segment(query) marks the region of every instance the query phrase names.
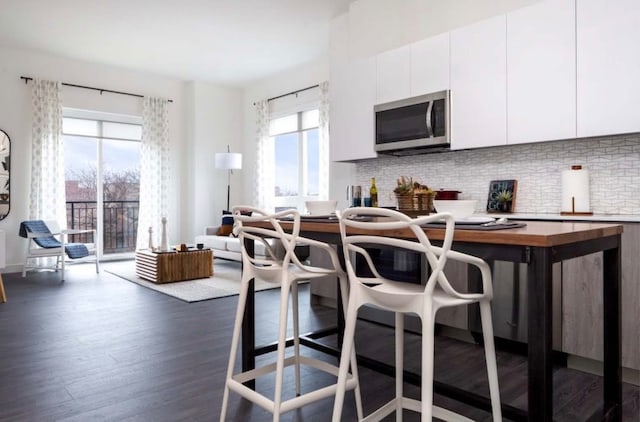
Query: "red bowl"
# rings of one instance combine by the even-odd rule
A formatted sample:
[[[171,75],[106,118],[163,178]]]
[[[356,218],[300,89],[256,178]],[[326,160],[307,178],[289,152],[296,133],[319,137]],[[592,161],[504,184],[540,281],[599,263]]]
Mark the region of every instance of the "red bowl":
[[[457,200],[458,198],[458,194],[462,192],[455,190],[447,190],[441,189],[437,191],[436,190],[436,194],[435,198],[439,200]]]

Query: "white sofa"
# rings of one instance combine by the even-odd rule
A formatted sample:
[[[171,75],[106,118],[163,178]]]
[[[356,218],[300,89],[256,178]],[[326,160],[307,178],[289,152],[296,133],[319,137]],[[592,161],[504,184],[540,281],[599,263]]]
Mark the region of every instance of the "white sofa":
[[[202,243],[205,248],[212,248],[214,259],[218,258],[239,261],[241,261],[241,247],[239,239],[233,236],[221,236],[216,234],[221,226],[205,226],[204,234],[195,236],[195,244]],[[328,276],[320,279],[315,279],[311,281],[311,302],[314,304],[321,304],[328,306],[337,307],[335,278]],[[306,251],[301,251],[301,255],[308,255],[313,265],[321,266],[330,265],[326,253],[318,253],[315,248],[308,249],[308,246]],[[263,244],[259,243],[255,243],[255,252],[256,256],[264,256],[265,252],[265,248]],[[284,249],[281,245],[278,251],[284,253]]]
[[[232,235],[226,236],[216,235],[220,226],[205,226],[204,234],[195,236],[195,244],[202,243],[205,248],[212,248],[214,258],[221,258],[230,260],[241,261],[241,247],[239,239]],[[256,242],[255,247],[255,256],[265,256],[265,246],[259,242]]]

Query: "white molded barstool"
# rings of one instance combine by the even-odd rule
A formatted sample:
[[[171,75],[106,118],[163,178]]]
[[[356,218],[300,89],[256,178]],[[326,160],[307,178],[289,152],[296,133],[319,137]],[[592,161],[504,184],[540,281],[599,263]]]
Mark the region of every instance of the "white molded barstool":
[[[279,421],[281,414],[318,400],[334,396],[337,389],[338,366],[321,360],[301,355],[299,344],[298,309],[298,281],[334,275],[338,277],[342,296],[347,299],[348,291],[348,283],[346,275],[341,268],[336,251],[327,244],[299,236],[300,224],[300,214],[295,210],[288,210],[272,214],[247,206],[235,206],[233,210],[236,226],[235,230],[240,238],[243,266],[241,284],[230,352],[220,420],[225,420],[230,390],[273,413],[273,421]],[[279,329],[276,361],[243,373],[233,374],[248,291],[249,281],[254,278],[281,285]],[[336,377],[336,383],[302,394],[300,382],[300,365],[309,366],[328,373]],[[308,245],[324,252],[329,256],[333,267],[329,269],[311,266],[301,261],[296,254],[296,246]],[[355,389],[358,417],[362,418],[362,411],[355,356],[355,352],[351,352],[351,360],[347,359],[343,388],[348,389]],[[276,372],[274,398],[270,399],[242,384],[274,371]],[[285,400],[282,399],[284,367],[295,365],[296,397]],[[288,299],[290,291],[292,296],[294,356],[285,357],[288,310]],[[245,239],[263,243],[265,250],[265,257],[251,257],[245,247]],[[291,231],[287,234],[280,223],[283,218],[291,223]],[[284,258],[274,247],[280,243],[284,250]],[[275,238],[276,242],[270,243],[266,240]],[[347,373],[351,362],[352,374]],[[246,225],[250,223],[257,223],[262,226]],[[245,211],[250,211],[252,215],[246,215]],[[346,300],[343,311],[346,312]]]
[[[340,214],[340,226],[345,258],[346,268],[350,283],[350,292],[337,391],[334,405],[333,422],[339,422],[342,411],[349,360],[344,358],[353,354],[355,328],[358,309],[365,304],[372,304],[395,313],[395,355],[396,385],[395,398],[366,417],[365,421],[377,421],[394,412],[398,421],[402,420],[403,408],[422,413],[421,421],[431,421],[433,416],[446,420],[470,420],[448,410],[433,405],[434,328],[436,313],[440,308],[478,303],[480,308],[491,401],[494,421],[501,421],[501,412],[490,303],[492,296],[492,282],[490,268],[486,262],[479,258],[451,250],[454,231],[454,220],[451,214],[443,213],[413,219],[396,211],[379,208],[348,208]],[[379,274],[366,248],[378,246],[399,248],[423,254],[429,265],[430,273],[424,285],[393,281]],[[422,320],[422,352],[421,401],[403,397],[403,338],[405,313],[417,314]],[[452,287],[443,271],[447,258],[477,266],[481,273],[483,293],[460,293]],[[445,238],[441,247],[432,245],[421,225],[442,221],[446,222]],[[363,257],[372,275],[357,277],[354,264],[357,256]],[[353,219],[360,214],[375,216],[372,220]],[[415,237],[418,241],[398,239],[400,234]],[[372,231],[378,235],[351,234],[354,230],[360,233]]]

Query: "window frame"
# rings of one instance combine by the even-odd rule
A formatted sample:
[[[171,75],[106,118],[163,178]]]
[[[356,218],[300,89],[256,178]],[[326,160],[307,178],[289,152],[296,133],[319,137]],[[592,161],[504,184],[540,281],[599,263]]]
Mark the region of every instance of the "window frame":
[[[77,138],[81,138],[92,139],[96,141],[96,202],[97,234],[96,245],[98,258],[102,260],[114,260],[133,257],[134,252],[120,252],[104,254],[104,206],[102,205],[104,200],[104,186],[102,182],[104,179],[104,141],[134,142],[142,145],[142,116],[119,114],[63,107],[63,124],[61,130],[61,135],[63,142],[67,136]],[[140,127],[140,138],[125,138],[114,136],[104,135],[104,123],[131,125]],[[64,119],[70,119],[91,121],[96,123],[96,130],[95,134],[81,134],[64,131]]]
[[[275,192],[276,182],[274,176],[274,183],[272,195],[272,201],[275,211],[293,208],[297,209],[301,212],[306,212],[305,201],[322,199],[319,192],[313,195],[309,195],[309,146],[308,133],[313,130],[317,131],[319,136],[320,125],[318,120],[314,126],[303,128],[304,114],[310,112],[314,112],[319,113],[319,106],[313,108],[305,108],[297,111],[270,117],[270,123],[275,120],[281,118],[285,118],[294,115],[296,116],[296,130],[276,134],[270,136],[274,146],[274,154],[275,154],[276,137],[284,135],[297,134],[298,154],[298,180],[297,195],[283,196],[276,196]],[[274,166],[278,166],[274,155]],[[319,174],[321,169],[318,169]]]

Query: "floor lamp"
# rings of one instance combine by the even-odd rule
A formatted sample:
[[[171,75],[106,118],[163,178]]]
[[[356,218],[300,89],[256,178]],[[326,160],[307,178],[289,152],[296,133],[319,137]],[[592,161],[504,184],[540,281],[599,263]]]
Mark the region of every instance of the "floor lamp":
[[[229,211],[230,205],[230,181],[231,175],[234,169],[242,169],[242,153],[231,153],[228,145],[226,153],[215,153],[215,168],[220,169],[228,170],[227,202],[226,211]]]

